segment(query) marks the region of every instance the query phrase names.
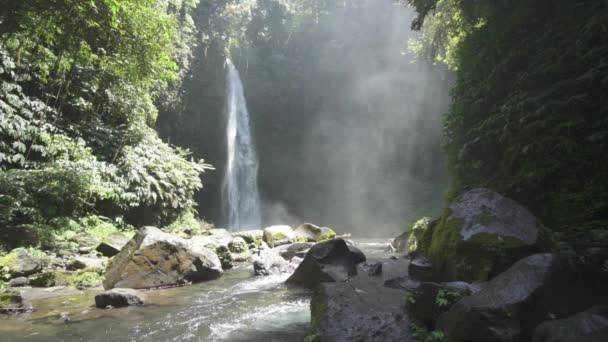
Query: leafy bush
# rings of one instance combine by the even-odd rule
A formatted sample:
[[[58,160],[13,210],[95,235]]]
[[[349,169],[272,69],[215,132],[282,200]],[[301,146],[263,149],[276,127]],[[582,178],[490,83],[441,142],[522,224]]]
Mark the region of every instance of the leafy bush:
[[[186,72],[179,68],[188,66],[196,30],[190,16],[198,0],[129,1],[104,0],[100,1],[61,0],[51,2],[35,0],[27,2],[11,1],[0,8],[0,224],[34,223],[48,243],[55,238],[69,243],[72,225],[62,226],[52,219],[88,217],[93,214],[124,218],[134,223],[168,223],[193,207],[193,194],[203,186],[199,174],[211,167],[200,161],[188,161],[188,151],[172,147],[160,140],[151,127],[157,115],[156,101],[162,96],[163,104],[175,100],[175,88]],[[88,225],[80,221],[76,226],[83,227]]]

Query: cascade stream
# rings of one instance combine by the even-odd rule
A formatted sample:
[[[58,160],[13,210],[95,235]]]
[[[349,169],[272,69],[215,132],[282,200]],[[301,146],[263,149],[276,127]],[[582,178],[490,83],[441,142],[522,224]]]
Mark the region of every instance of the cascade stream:
[[[227,94],[226,111],[228,118],[226,130],[228,155],[223,187],[223,192],[227,221],[227,228],[232,231],[251,229],[259,229],[261,224],[260,213],[259,195],[257,181],[258,161],[250,130],[249,115],[239,72],[228,58],[226,64],[227,70]]]

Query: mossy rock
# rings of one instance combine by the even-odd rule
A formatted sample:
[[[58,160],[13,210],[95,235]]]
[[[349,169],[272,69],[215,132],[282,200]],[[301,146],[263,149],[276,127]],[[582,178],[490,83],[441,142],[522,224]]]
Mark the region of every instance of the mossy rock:
[[[321,228],[323,232],[317,238],[317,242],[322,242],[333,239],[336,237],[336,233],[331,228],[325,227],[323,227]]]
[[[469,281],[484,281],[505,270],[516,261],[521,258],[539,251],[542,239],[540,235],[541,226],[533,215],[517,203],[499,194],[487,189],[477,189],[466,193],[460,198],[455,201],[445,210],[437,224],[433,227],[430,245],[425,252],[432,263],[434,276],[437,280],[450,281],[456,280]],[[421,240],[427,239],[423,233]]]
[[[54,271],[42,273],[30,279],[30,285],[37,287],[69,286],[80,288],[86,288],[100,286],[103,280],[103,276],[96,272],[90,272],[86,271],[82,272],[71,272]]]
[[[32,309],[31,305],[19,292],[10,290],[0,290],[0,313],[19,313],[31,311]]]
[[[291,227],[284,225],[280,225],[278,226],[274,226],[268,227],[263,230],[263,240],[271,247],[275,247],[286,244],[292,243],[296,240],[296,235]]]
[[[311,223],[304,223],[297,227],[294,231],[296,238],[296,242],[321,242],[326,241],[332,239],[336,237],[335,231],[330,228],[326,227],[320,227],[315,225]]]
[[[229,248],[226,246],[218,246],[215,251],[221,263],[221,267],[225,270],[233,268],[235,262],[231,253],[230,252]]]
[[[323,318],[327,311],[328,305],[328,300],[327,295],[324,291],[324,287],[319,285],[316,289],[311,301],[310,307],[311,313],[311,327],[313,330],[318,328],[318,324]]]
[[[414,223],[411,228],[394,239],[391,244],[395,252],[399,253],[418,254],[426,252],[426,251],[430,245],[432,236],[432,229],[437,221],[429,217],[423,217]]]
[[[37,249],[29,248],[16,248],[6,255],[0,258],[0,273],[4,278],[24,276],[28,276],[41,271],[48,261],[48,256],[43,252]]]

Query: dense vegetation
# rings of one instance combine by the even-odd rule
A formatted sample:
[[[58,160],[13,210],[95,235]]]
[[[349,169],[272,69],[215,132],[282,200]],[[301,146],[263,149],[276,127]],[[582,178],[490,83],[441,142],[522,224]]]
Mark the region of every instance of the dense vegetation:
[[[597,241],[607,239],[608,205],[608,167],[604,160],[608,139],[608,102],[603,94],[608,82],[608,4],[604,1],[501,1],[481,2],[453,0],[410,0],[420,14],[411,26],[424,32],[422,38],[409,44],[417,52],[446,64],[457,73],[457,82],[452,91],[452,106],[445,119],[446,147],[453,179],[451,198],[469,189],[484,186],[503,192],[526,205],[550,227],[568,240]]]
[[[200,174],[211,167],[201,161],[190,160],[189,151],[168,145],[157,136],[153,126],[158,113],[157,106],[178,102],[176,91],[189,63],[196,30],[190,15],[197,4],[196,0],[152,0],[118,1],[43,0],[3,2],[0,13],[0,226],[33,226],[43,235],[71,228],[66,222],[83,222],[79,218],[95,215],[119,226],[126,224],[168,224],[180,217],[191,216],[194,193],[202,187]],[[88,225],[76,225],[83,229]]]

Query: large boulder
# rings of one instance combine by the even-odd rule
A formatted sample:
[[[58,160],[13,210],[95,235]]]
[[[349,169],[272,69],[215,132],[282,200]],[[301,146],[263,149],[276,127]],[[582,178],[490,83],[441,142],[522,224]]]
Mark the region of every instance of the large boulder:
[[[176,285],[188,282],[196,282],[218,278],[222,273],[221,261],[213,251],[203,246],[191,244],[191,241],[183,239],[171,234],[165,233],[154,227],[143,227],[132,239],[109,263],[103,284],[105,289],[111,289],[116,287],[127,288],[147,288]]]
[[[144,294],[140,291],[128,288],[113,288],[115,289],[108,290],[102,293],[95,296],[95,302],[97,308],[104,308],[111,307],[116,308],[137,305],[143,305],[145,302],[145,298]]]
[[[574,314],[594,305],[608,303],[608,273],[605,269],[603,263],[590,262],[584,258],[560,256],[552,254],[537,254],[525,258],[514,264],[510,269],[494,278],[482,287],[480,291],[457,302],[450,310],[439,317],[437,327],[443,331],[448,342],[457,341],[525,341],[530,339],[534,328],[540,323],[551,317],[561,318]]]
[[[311,301],[311,320],[312,336],[316,336],[321,341],[347,342],[352,341],[367,341],[388,342],[410,341],[409,334],[408,322],[404,308],[404,291],[385,287],[369,279],[367,274],[362,274],[349,282],[329,283],[323,283],[318,286]]]
[[[270,247],[274,247],[295,242],[296,236],[292,228],[286,225],[277,225],[264,228],[263,241],[267,243]]]
[[[433,265],[433,271],[437,280],[448,281],[460,280],[469,282],[476,281],[484,281],[505,270],[522,257],[538,252],[541,228],[536,218],[527,210],[518,203],[491,190],[482,188],[469,191],[453,202],[444,213],[437,224],[433,229],[432,241],[427,254]]]
[[[7,274],[12,277],[28,276],[40,272],[45,265],[47,259],[43,252],[23,248],[16,248],[6,255],[0,258],[0,272]]]
[[[18,292],[10,290],[0,290],[0,313],[6,313],[10,314],[15,313],[20,313],[32,311],[31,303]]]
[[[336,233],[330,228],[326,227],[319,227],[313,224],[309,223],[304,223],[297,227],[294,231],[296,235],[296,240],[303,242],[322,242],[336,237]]]
[[[534,331],[533,338],[533,342],[603,342],[608,341],[608,306],[596,306],[568,318],[547,321],[540,324]]]
[[[356,265],[356,255],[352,253],[344,240],[340,239],[335,239],[320,243],[312,247],[291,277],[287,279],[287,284],[293,284],[302,285],[306,287],[313,288],[319,284],[325,282],[337,282],[344,281],[357,274]]]

